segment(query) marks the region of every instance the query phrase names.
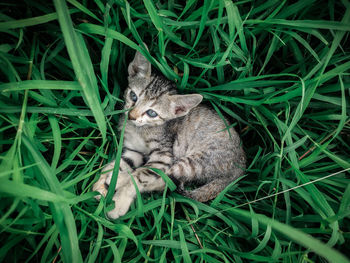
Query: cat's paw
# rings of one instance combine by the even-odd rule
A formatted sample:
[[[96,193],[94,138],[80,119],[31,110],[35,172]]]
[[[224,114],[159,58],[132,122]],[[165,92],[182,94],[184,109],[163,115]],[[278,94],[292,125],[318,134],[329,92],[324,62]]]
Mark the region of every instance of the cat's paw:
[[[113,220],[117,219],[122,216],[126,214],[129,208],[120,209],[122,208],[116,209],[116,208],[112,210],[107,213],[107,216],[108,218]]]
[[[112,161],[104,167],[101,173],[99,180],[95,183],[94,184],[92,188],[93,191],[96,191],[100,193],[100,195],[96,195],[95,198],[95,199],[100,200],[101,198],[101,196],[106,196],[108,191],[108,185],[110,185],[106,183],[107,178],[111,176],[112,175],[112,171],[114,167],[114,161]]]
[[[116,219],[120,217],[125,215],[127,213],[134,198],[128,197],[118,196],[121,197],[116,199],[118,200],[115,200],[115,208],[107,213],[108,218],[111,219]]]
[[[184,182],[179,180],[178,178],[174,176],[174,175],[171,171],[170,169],[170,173],[169,171],[168,176],[176,186],[176,191],[180,193],[184,191],[185,190],[184,187]]]
[[[102,175],[101,175],[100,179],[93,185],[92,190],[100,193],[100,195],[98,195],[94,196],[96,200],[100,200],[101,198],[101,196],[106,196],[108,191],[108,188],[106,184],[106,176]]]

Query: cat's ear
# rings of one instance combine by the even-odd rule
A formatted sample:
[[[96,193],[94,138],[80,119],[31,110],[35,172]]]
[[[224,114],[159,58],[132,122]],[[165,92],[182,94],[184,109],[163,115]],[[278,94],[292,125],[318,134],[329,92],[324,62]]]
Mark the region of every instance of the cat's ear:
[[[137,51],[133,60],[129,65],[128,67],[128,71],[129,77],[133,78],[133,77],[137,76],[145,78],[150,78],[151,74],[151,64],[141,53]]]
[[[170,108],[173,115],[174,113],[175,117],[178,117],[185,116],[189,111],[195,107],[202,101],[203,97],[202,95],[198,94],[191,94],[189,95],[173,95],[169,97],[170,101]]]

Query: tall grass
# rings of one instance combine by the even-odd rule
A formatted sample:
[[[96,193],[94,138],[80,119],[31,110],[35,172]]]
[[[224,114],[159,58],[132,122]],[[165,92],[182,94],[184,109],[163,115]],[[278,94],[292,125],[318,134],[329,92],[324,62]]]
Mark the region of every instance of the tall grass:
[[[255,1],[203,0],[177,1],[139,0],[135,1],[73,0],[28,0],[24,1],[1,1],[0,28],[2,42],[0,46],[0,191],[1,195],[0,212],[1,241],[0,261],[5,262],[306,262],[349,262],[350,232],[350,126],[349,122],[350,68],[350,3],[346,1],[318,1],[314,0],[284,1]],[[105,214],[111,204],[102,200],[97,202],[91,189],[103,165],[114,158],[123,141],[115,129],[121,110],[123,90],[126,86],[127,66],[136,50],[142,52],[160,72],[176,83],[180,92],[200,92],[218,113],[227,116],[241,135],[249,163],[244,177],[233,183],[214,200],[208,203],[199,203],[176,194],[170,181],[164,192],[140,196],[125,216],[113,222],[106,219]]]

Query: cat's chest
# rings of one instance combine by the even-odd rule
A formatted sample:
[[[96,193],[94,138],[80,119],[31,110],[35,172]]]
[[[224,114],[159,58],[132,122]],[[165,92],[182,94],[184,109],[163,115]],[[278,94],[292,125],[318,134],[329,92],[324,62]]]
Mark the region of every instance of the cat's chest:
[[[142,132],[138,128],[131,124],[127,123],[125,131],[124,140],[124,147],[134,150],[136,150],[145,154],[147,154],[150,150],[146,141],[146,138],[144,137]]]
[[[131,123],[127,123],[127,126],[125,130],[124,143],[124,147],[126,147],[143,153],[146,155],[152,150],[156,148],[160,148],[160,147],[167,138],[166,134],[164,133],[164,129],[160,127],[153,128],[137,127]]]

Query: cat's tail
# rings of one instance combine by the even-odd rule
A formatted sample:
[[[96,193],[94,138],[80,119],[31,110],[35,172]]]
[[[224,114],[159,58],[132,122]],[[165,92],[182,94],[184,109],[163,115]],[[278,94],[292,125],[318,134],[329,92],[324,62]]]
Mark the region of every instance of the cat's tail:
[[[185,196],[200,202],[206,202],[215,198],[221,191],[225,189],[225,187],[233,180],[218,179],[214,179],[216,180],[211,181],[204,185],[200,187],[193,190],[181,190],[180,193],[181,194]]]

